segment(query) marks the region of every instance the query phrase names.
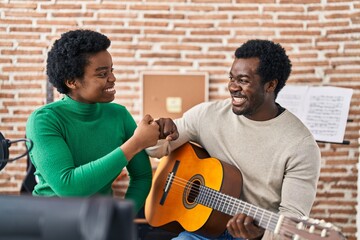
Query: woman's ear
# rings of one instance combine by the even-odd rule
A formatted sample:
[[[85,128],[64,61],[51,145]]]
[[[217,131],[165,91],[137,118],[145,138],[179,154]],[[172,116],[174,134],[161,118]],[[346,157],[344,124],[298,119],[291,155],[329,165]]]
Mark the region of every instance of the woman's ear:
[[[67,87],[71,89],[75,89],[76,87],[76,80],[65,80],[65,83]]]
[[[267,83],[266,90],[266,92],[274,92],[277,86],[278,82],[278,81],[279,80],[275,79]]]

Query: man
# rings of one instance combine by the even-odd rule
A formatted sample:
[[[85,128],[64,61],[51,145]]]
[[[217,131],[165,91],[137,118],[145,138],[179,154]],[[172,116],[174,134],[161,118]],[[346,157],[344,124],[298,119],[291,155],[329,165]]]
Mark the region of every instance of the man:
[[[231,98],[220,101],[202,103],[194,107],[185,113],[182,118],[174,120],[180,137],[175,141],[160,141],[156,147],[146,149],[149,155],[159,157],[166,155],[186,142],[191,141],[198,143],[206,149],[210,156],[231,164],[235,166],[241,171],[243,178],[243,184],[236,187],[241,188],[241,199],[246,202],[275,213],[287,216],[299,217],[309,215],[316,194],[316,190],[320,169],[320,152],[317,144],[312,135],[300,120],[290,112],[279,105],[275,100],[279,92],[285,85],[291,71],[291,63],[284,49],[278,44],[265,40],[249,40],[235,51],[235,57],[229,75],[228,88]],[[231,239],[242,238],[247,239],[268,238],[273,235],[256,225],[251,217],[244,214],[236,214],[227,224],[227,232],[215,239]],[[170,119],[157,119],[161,134],[169,135],[167,140],[171,140],[172,133],[174,128]],[[208,239],[202,236],[184,231],[176,239]],[[174,130],[174,139],[178,134]]]

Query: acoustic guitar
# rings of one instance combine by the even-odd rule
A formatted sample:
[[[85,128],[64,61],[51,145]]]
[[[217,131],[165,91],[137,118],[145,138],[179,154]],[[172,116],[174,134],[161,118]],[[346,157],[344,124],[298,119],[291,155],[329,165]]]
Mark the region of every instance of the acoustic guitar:
[[[245,202],[239,199],[241,191],[242,176],[239,170],[233,166],[215,158],[211,158],[204,149],[191,143],[186,143],[161,160],[154,175],[152,187],[145,203],[145,218],[152,227],[159,227],[172,232],[178,233],[184,230],[208,237],[216,237],[222,234],[226,229],[226,225],[229,219],[236,214],[243,213],[253,218],[255,223],[259,226],[281,236],[286,239],[334,240],[345,239],[338,228],[321,220],[306,218],[301,219],[291,218],[265,210]]]

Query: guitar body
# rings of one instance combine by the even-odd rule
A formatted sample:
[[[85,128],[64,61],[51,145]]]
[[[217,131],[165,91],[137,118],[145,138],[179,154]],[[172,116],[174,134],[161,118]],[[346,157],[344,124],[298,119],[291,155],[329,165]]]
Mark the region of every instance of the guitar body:
[[[186,143],[161,160],[154,175],[151,189],[145,204],[145,217],[149,224],[154,227],[160,227],[170,231],[178,233],[184,230],[197,233],[204,236],[211,237],[217,237],[225,231],[227,223],[231,216],[200,204],[194,201],[198,193],[198,186],[205,186],[238,199],[240,197],[242,185],[242,177],[240,171],[235,167],[231,165],[209,157],[208,153],[202,148],[190,143]],[[172,171],[173,175],[169,175]]]

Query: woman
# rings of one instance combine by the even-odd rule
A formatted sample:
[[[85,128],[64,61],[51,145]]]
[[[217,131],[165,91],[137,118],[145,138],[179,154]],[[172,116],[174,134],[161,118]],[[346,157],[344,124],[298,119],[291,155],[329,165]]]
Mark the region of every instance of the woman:
[[[112,195],[111,185],[125,166],[128,170],[130,179],[129,186],[124,198],[134,200],[136,212],[142,207],[151,186],[152,171],[148,156],[143,149],[156,144],[160,134],[159,127],[148,114],[144,117],[138,126],[125,107],[111,102],[114,100],[116,91],[114,87],[116,79],[113,73],[112,57],[107,50],[111,42],[107,37],[100,33],[88,30],[74,30],[63,34],[60,39],[56,40],[48,55],[47,64],[47,73],[49,80],[58,91],[65,96],[60,100],[43,106],[32,113],[28,120],[26,128],[26,135],[35,143],[29,156],[36,169],[35,174],[38,178],[38,182],[33,191],[33,195],[40,196],[75,196]]]

